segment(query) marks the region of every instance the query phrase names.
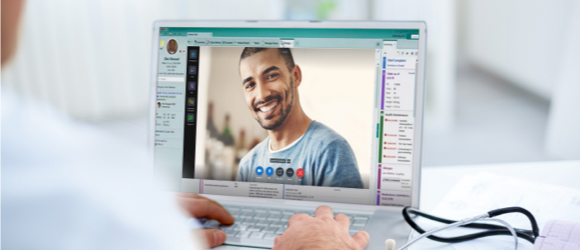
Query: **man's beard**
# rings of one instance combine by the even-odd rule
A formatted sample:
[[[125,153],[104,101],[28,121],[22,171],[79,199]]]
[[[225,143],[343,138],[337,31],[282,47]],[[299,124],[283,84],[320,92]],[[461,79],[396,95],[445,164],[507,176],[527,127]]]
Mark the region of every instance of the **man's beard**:
[[[262,127],[267,130],[275,130],[281,126],[284,122],[291,111],[293,106],[294,100],[294,85],[292,77],[290,80],[290,94],[289,96],[287,90],[285,94],[287,98],[290,98],[290,102],[284,107],[281,107],[280,112],[280,118],[271,125],[267,125],[263,123],[262,122],[258,117],[255,118]],[[265,98],[264,103],[274,99],[278,99],[279,103],[282,103],[282,98],[278,93],[277,95],[269,96]],[[255,106],[257,106],[258,102]]]

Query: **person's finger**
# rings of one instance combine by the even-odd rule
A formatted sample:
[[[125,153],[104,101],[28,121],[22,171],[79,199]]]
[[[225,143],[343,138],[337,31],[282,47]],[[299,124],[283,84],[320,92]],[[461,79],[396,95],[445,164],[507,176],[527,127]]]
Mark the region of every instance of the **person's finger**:
[[[363,249],[368,243],[370,239],[370,238],[369,234],[365,231],[360,231],[353,235],[352,237],[355,242],[359,247],[359,249]]]
[[[218,229],[204,229],[200,230],[202,234],[202,237],[205,238],[208,245],[211,248],[221,245],[225,242],[226,238],[226,236],[224,232]]]
[[[291,225],[295,224],[300,221],[305,220],[312,217],[306,214],[295,214],[291,216],[288,222],[288,227],[291,227]]]
[[[233,224],[235,220],[223,207],[215,203],[208,199],[181,199],[182,205],[190,214],[192,216],[196,218],[200,218],[204,217],[209,219],[216,220],[223,224]]]
[[[334,217],[333,212],[331,208],[327,206],[320,206],[316,209],[315,216],[316,218],[320,218],[321,219],[325,218],[329,219],[328,218],[332,219]]]
[[[350,221],[349,217],[343,214],[337,214],[334,219],[343,227],[345,227],[348,231],[348,229],[350,225]]]

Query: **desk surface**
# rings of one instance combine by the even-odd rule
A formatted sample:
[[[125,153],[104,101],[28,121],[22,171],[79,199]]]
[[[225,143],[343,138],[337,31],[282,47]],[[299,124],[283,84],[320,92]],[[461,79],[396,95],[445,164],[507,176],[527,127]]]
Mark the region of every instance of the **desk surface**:
[[[420,209],[426,211],[432,210],[456,184],[460,181],[462,177],[468,174],[476,174],[480,172],[486,172],[525,180],[569,187],[580,190],[580,181],[577,180],[580,176],[580,161],[551,161],[549,162],[515,163],[503,164],[475,165],[454,166],[446,167],[431,167],[423,168],[422,175],[420,205]]]
[[[472,165],[443,167],[432,167],[424,168],[422,173],[420,209],[428,212],[432,210],[445,196],[461,180],[463,176],[470,174],[476,174],[480,172],[487,172],[499,175],[531,181],[564,186],[580,190],[580,181],[577,180],[580,175],[580,161],[552,161],[550,162],[516,163],[504,164]],[[428,240],[421,240],[414,245],[411,249],[453,250],[454,248],[449,244],[440,243]]]

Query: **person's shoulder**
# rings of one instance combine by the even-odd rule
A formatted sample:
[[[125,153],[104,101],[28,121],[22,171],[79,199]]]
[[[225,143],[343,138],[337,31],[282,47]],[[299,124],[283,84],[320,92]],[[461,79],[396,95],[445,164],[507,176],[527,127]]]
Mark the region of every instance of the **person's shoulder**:
[[[244,156],[242,158],[240,161],[240,167],[248,164],[259,155],[263,153],[266,150],[268,150],[268,145],[269,137],[268,137],[258,144],[253,148]]]
[[[339,143],[346,143],[346,139],[339,134],[331,128],[320,122],[312,121],[312,122],[309,128],[310,135],[309,136],[311,141],[319,143],[321,145],[325,145]]]

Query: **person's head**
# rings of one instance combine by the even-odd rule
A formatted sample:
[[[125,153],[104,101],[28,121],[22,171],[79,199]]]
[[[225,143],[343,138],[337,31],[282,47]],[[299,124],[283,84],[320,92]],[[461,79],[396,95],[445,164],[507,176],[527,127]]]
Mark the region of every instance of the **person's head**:
[[[6,1],[2,0],[1,17],[1,53],[1,63],[3,67],[10,57],[11,58],[14,53],[16,49],[19,22],[22,9],[23,5],[23,1],[19,0],[12,0]]]
[[[243,49],[240,59],[240,73],[246,102],[251,112],[254,117],[264,129],[271,130],[275,130],[283,124],[295,105],[299,105],[297,88],[300,84],[302,79],[301,70],[294,62],[290,49],[284,48],[248,48]]]
[[[172,39],[170,41],[169,39],[167,46],[167,50],[169,54],[175,54],[177,50],[177,44],[176,40]]]
[[[158,108],[161,108],[161,103],[159,101],[157,104]]]

